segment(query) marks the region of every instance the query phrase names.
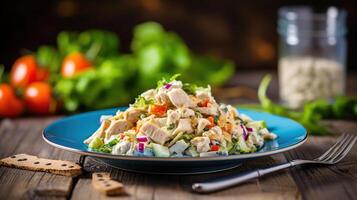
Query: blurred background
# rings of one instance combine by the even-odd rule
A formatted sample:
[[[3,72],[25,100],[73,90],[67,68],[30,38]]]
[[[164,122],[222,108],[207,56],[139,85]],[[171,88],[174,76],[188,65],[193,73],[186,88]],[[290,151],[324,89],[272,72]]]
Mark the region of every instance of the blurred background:
[[[332,6],[345,9],[348,14],[347,26],[348,30],[348,59],[347,66],[348,70],[356,70],[357,57],[353,55],[357,47],[356,43],[357,37],[356,29],[357,19],[356,2],[352,0],[326,0],[322,1],[316,0],[300,0],[290,1],[286,0],[262,1],[246,1],[224,0],[219,1],[211,0],[199,0],[195,1],[185,0],[164,1],[160,0],[143,0],[131,1],[109,0],[104,1],[84,0],[70,0],[48,1],[39,0],[35,1],[1,1],[0,11],[0,21],[2,32],[0,39],[0,63],[4,64],[9,69],[16,58],[20,55],[23,49],[35,50],[39,46],[45,44],[55,45],[57,35],[60,31],[67,30],[79,31],[96,28],[112,31],[118,34],[121,43],[120,50],[124,52],[129,52],[133,29],[137,24],[147,21],[156,21],[162,24],[166,29],[178,33],[192,50],[197,53],[213,55],[234,60],[237,70],[246,69],[277,69],[278,43],[277,24],[278,14],[278,7],[290,5],[310,5],[317,11],[326,11],[327,7]]]
[[[157,80],[180,73],[183,81],[205,85],[212,84],[214,95],[221,101],[230,103],[251,102],[256,103],[261,102],[264,110],[274,113],[270,107],[265,109],[262,99],[257,98],[257,89],[264,75],[268,73],[273,75],[271,86],[267,92],[273,100],[294,109],[304,109],[307,103],[324,100],[317,105],[326,105],[331,110],[331,100],[338,96],[343,96],[342,102],[346,111],[352,109],[357,113],[357,100],[345,97],[356,95],[357,50],[357,9],[355,0],[297,0],[293,1],[283,0],[266,1],[206,0],[138,0],[132,1],[110,0],[103,1],[85,0],[67,0],[49,1],[38,0],[34,1],[0,1],[0,22],[2,33],[0,39],[0,81],[4,83],[0,88],[0,117],[15,117],[25,115],[46,115],[60,113],[70,113],[126,105],[133,102],[135,97],[146,89],[155,87]],[[280,9],[287,6],[307,6],[296,8]],[[324,13],[317,17],[312,13]]]

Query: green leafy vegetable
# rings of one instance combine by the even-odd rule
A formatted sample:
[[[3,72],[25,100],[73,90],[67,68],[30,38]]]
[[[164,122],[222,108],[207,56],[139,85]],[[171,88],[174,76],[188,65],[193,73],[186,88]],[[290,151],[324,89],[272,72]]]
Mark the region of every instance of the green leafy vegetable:
[[[52,74],[57,73],[60,71],[61,63],[62,58],[60,54],[54,47],[48,46],[41,46],[37,49],[36,56],[37,62],[38,62],[40,66],[44,67],[49,69],[49,70]]]
[[[183,139],[187,142],[190,142],[194,137],[195,136],[191,133],[187,134],[189,133],[187,133],[183,135],[182,138]]]
[[[185,83],[184,82],[183,87],[182,89],[188,94],[195,94],[197,90],[198,86],[195,84]]]
[[[150,105],[154,104],[154,100],[152,99],[146,99],[143,97],[139,95],[135,100],[135,103],[132,105],[136,108],[144,108]]]
[[[119,40],[117,36],[113,33],[108,31],[98,30],[89,30],[80,33],[76,32],[71,32],[65,31],[58,34],[57,41],[58,49],[62,56],[65,56],[73,52],[79,51],[85,53],[86,57],[98,64],[102,61],[109,57],[118,55],[119,45]]]
[[[177,78],[181,76],[181,74],[175,74],[168,79],[165,77],[164,76],[161,80],[157,81],[157,88],[163,87],[165,85],[176,80]]]
[[[109,59],[108,59],[98,67],[84,72],[70,79],[62,79],[57,82],[55,86],[55,90],[63,101],[66,110],[73,112],[81,108],[86,110],[91,109],[98,109],[122,105],[128,103],[132,96],[130,92],[134,86],[131,82],[133,77],[135,74],[135,61],[131,56],[123,55]]]
[[[171,130],[175,128],[177,126],[174,124],[170,124],[167,128],[167,130]]]
[[[114,139],[110,141],[107,145],[110,147],[112,147],[116,145],[119,141],[118,139]]]
[[[58,34],[57,39],[57,48],[49,46],[42,46],[37,50],[36,55],[37,59],[41,66],[48,68],[51,73],[51,82],[54,87],[54,91],[61,100],[66,111],[73,112],[83,110],[90,110],[117,106],[122,105],[126,105],[138,94],[149,88],[154,87],[157,80],[163,79],[157,83],[159,87],[176,79],[180,73],[183,81],[195,83],[189,85],[185,84],[184,88],[188,93],[192,94],[199,89],[203,89],[195,84],[208,84],[215,86],[222,84],[232,76],[234,72],[234,66],[232,62],[215,58],[195,55],[191,52],[183,40],[176,34],[166,30],[159,24],[155,22],[148,22],[137,25],[134,29],[131,47],[132,53],[125,55],[119,53],[119,38],[113,33],[108,31],[94,30],[89,30],[81,32],[64,31]],[[89,59],[94,66],[91,69],[79,74],[72,78],[64,78],[59,75],[63,58],[73,52],[81,52]],[[143,101],[143,99],[139,99],[136,106],[143,106],[148,105],[151,101]]]
[[[250,109],[266,111],[271,113],[288,117],[293,119],[301,123],[307,129],[310,134],[321,135],[328,134],[328,131],[321,121],[323,119],[341,119],[352,118],[357,117],[357,113],[355,112],[357,104],[357,100],[353,97],[341,96],[336,97],[334,101],[330,102],[326,100],[317,100],[310,102],[306,103],[301,111],[292,110],[281,105],[276,104],[269,99],[266,94],[269,84],[271,80],[271,76],[267,75],[262,80],[258,90],[258,97],[260,101],[261,105],[253,105],[239,106],[241,107],[250,108]]]
[[[271,76],[270,75],[266,75],[263,79],[259,87],[258,92],[258,97],[260,101],[261,105],[264,110],[273,114],[275,114],[285,116],[293,119],[303,124],[303,125],[307,130],[310,134],[323,135],[327,134],[328,132],[326,128],[321,124],[320,119],[319,117],[315,117],[304,115],[304,113],[291,110],[280,105],[276,104],[269,99],[266,94],[269,84],[271,80]]]
[[[219,116],[214,116],[214,121],[217,125],[219,118]]]
[[[111,147],[107,146],[108,145],[104,145],[97,150],[100,152],[107,153],[111,153],[112,150]]]
[[[350,118],[355,117],[357,116],[353,111],[357,104],[357,100],[355,99],[344,96],[340,96],[336,98],[334,104],[332,105],[332,109],[334,114],[336,118]]]

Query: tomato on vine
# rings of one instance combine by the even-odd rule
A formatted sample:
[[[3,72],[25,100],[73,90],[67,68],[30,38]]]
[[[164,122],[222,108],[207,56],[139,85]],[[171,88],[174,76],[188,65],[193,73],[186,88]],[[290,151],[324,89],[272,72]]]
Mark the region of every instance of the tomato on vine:
[[[68,78],[72,77],[77,74],[87,70],[91,68],[93,66],[92,65],[88,59],[81,53],[77,52],[74,52],[65,57],[61,68],[61,75],[64,77]]]
[[[13,88],[8,84],[2,83],[4,84],[0,84],[0,117],[17,117],[21,115],[24,111],[24,103],[17,97]]]
[[[30,113],[42,115],[46,115],[55,113],[58,109],[58,102],[54,97],[52,93],[52,89],[50,85],[48,83],[44,82],[34,82],[27,86],[24,92],[24,100],[27,108]]]
[[[15,88],[24,88],[31,83],[37,81],[43,81],[48,80],[49,77],[49,73],[47,69],[39,67],[39,66],[34,55],[27,55],[21,57],[16,60],[10,72],[10,81],[11,85]]]

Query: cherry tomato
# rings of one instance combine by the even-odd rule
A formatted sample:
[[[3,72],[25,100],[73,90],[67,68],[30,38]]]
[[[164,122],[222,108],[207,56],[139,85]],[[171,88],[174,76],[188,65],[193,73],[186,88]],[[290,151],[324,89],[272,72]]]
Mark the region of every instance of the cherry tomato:
[[[13,89],[9,84],[0,84],[0,117],[16,117],[20,116],[23,113],[24,109],[24,104],[21,100],[17,98]]]
[[[23,56],[17,59],[14,64],[11,70],[10,75],[10,81],[12,86],[16,88],[23,88],[30,84],[31,83],[37,81],[44,81],[48,80],[49,76],[49,71],[38,66],[36,59],[33,55],[26,55],[28,56]]]
[[[219,150],[219,146],[217,145],[211,145],[211,151],[218,151]]]
[[[10,74],[10,81],[12,86],[16,88],[22,88],[26,87],[29,83],[36,81],[37,74],[36,73],[37,65],[35,57],[31,55],[26,55],[28,56],[19,57],[21,58],[17,59],[12,67]]]
[[[53,113],[58,109],[58,105],[57,101],[53,98],[51,86],[48,83],[44,82],[34,82],[29,85],[25,90],[24,95],[24,100],[27,107],[29,111],[30,112],[34,114],[44,115]]]
[[[72,77],[77,74],[86,70],[90,69],[92,65],[85,57],[82,53],[76,52],[74,53],[72,53],[65,57],[65,58],[62,65],[61,72],[62,76],[67,78]]]
[[[152,104],[154,105],[150,105],[149,108],[149,114],[152,114],[157,116],[161,116],[165,114],[167,109],[167,105],[165,104],[159,105],[161,104]]]

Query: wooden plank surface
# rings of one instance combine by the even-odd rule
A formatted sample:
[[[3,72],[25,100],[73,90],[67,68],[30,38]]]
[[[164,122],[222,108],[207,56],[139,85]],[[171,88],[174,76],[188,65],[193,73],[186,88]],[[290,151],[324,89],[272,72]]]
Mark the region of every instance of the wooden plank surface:
[[[59,159],[67,160],[77,162],[80,156],[51,147],[44,142],[41,136],[42,129],[54,119],[32,118],[27,119],[10,120],[6,119],[1,121],[0,128],[0,157],[6,157],[15,154],[22,153],[26,153],[46,158]],[[42,172],[36,172],[4,167],[0,167],[0,199],[24,199],[45,198],[64,199],[68,197],[71,193],[73,185],[73,178],[61,176]]]
[[[357,199],[357,145],[356,143],[347,157],[335,166],[321,167],[304,166],[300,167],[292,168],[290,172],[299,188],[304,199],[329,199],[333,200],[340,199]],[[301,158],[305,158],[312,159],[320,155],[333,144],[337,141],[334,137],[309,137],[308,142],[300,148],[284,153],[288,159]],[[342,133],[347,133],[357,135],[357,123],[353,122],[336,121],[334,122],[331,121],[330,123],[335,131],[336,136]]]

